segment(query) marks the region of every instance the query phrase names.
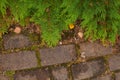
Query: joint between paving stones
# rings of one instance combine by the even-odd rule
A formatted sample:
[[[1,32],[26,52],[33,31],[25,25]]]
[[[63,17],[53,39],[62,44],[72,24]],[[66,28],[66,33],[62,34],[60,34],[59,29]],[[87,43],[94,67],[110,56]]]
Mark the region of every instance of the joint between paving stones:
[[[71,68],[72,64],[71,66],[67,67],[68,75],[70,80],[73,80],[73,76]]]
[[[19,48],[10,49],[4,50],[6,49],[2,50],[2,54],[7,54],[15,52],[24,51],[29,50],[33,50],[33,51],[37,49],[38,47],[39,49],[39,45],[31,45],[33,46]]]
[[[103,56],[104,62],[106,66],[106,72],[108,73],[112,73],[110,70],[108,59],[110,57],[107,55],[105,56]]]
[[[76,44],[73,45],[75,45],[76,57],[80,57],[80,46]]]
[[[37,61],[38,63],[38,67],[42,67],[41,63],[40,54],[40,53],[38,49],[36,51],[35,49]]]

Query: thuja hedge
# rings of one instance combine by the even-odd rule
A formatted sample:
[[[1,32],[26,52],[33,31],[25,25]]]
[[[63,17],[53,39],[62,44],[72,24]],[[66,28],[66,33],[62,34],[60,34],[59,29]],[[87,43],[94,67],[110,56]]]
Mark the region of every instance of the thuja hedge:
[[[6,33],[9,26],[15,23],[16,22],[24,26],[28,23],[30,22],[34,22],[35,24],[40,25],[40,28],[42,32],[42,40],[46,42],[49,46],[53,46],[56,45],[61,38],[61,35],[60,35],[63,30],[67,30],[69,24],[74,24],[77,19],[81,19],[83,21],[78,25],[80,25],[83,30],[84,28],[84,38],[87,39],[95,40],[99,39],[103,42],[108,41],[112,43],[115,43],[116,36],[120,34],[120,0],[0,0],[0,35]]]

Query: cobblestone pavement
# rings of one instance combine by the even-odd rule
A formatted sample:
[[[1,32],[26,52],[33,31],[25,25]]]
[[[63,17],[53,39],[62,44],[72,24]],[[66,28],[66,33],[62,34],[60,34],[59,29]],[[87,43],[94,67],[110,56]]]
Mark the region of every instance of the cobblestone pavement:
[[[29,37],[22,34],[19,34],[15,35],[5,35],[3,39],[2,50],[0,54],[0,80],[120,80],[120,52],[116,52],[114,51],[114,47],[110,46],[106,47],[97,42],[92,43],[90,42],[86,42],[78,44],[75,44],[61,45],[51,48],[41,48],[41,46],[34,44],[35,43],[31,41]]]

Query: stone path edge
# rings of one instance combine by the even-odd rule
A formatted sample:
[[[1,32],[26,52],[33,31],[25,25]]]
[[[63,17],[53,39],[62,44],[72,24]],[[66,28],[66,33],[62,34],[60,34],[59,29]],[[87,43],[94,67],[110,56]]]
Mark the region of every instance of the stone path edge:
[[[113,53],[113,51],[112,47],[104,47],[100,44],[96,42],[94,43],[86,42],[79,44],[80,47],[76,46],[76,44],[70,44],[57,46],[53,48],[43,48],[37,47],[33,49],[32,48],[33,45],[28,44],[31,43],[26,36],[25,41],[29,43],[26,44],[25,42],[24,44],[19,46],[19,45],[17,44],[22,43],[21,40],[25,40],[20,36],[15,36],[15,39],[13,39],[13,36],[11,39],[13,40],[8,41],[4,46],[8,44],[10,46],[5,49],[8,50],[10,49],[12,52],[2,55],[0,53],[0,70],[2,69],[6,71],[6,70],[10,71],[8,70],[20,71],[20,74],[16,74],[16,76],[19,76],[17,80],[21,79],[26,80],[25,78],[26,78],[38,80],[35,76],[31,77],[27,75],[23,76],[21,75],[22,71],[26,73],[30,71],[30,76],[32,71],[34,72],[34,70],[39,69],[43,70],[43,71],[39,71],[39,74],[43,73],[48,74],[42,79],[48,80],[46,79],[52,80],[49,78],[49,73],[48,69],[52,70],[50,72],[50,75],[51,73],[53,79],[62,80],[69,78],[72,76],[72,79],[69,80],[78,79],[82,80],[81,79],[100,80],[104,79],[109,80],[111,77],[111,75],[117,78],[115,79],[118,80],[119,80],[120,70],[120,52],[118,53]],[[106,69],[106,66],[102,65],[107,63],[104,62],[107,61],[108,63],[109,71],[105,76],[104,71],[108,71]],[[87,71],[83,71],[87,68],[83,66],[87,66],[88,70],[88,75],[86,76],[81,76],[81,75],[86,74]],[[12,47],[13,42],[16,41],[18,39],[19,41],[13,46],[15,47]],[[103,76],[99,75],[95,76],[95,74],[101,72],[100,74],[103,74]],[[105,70],[100,71],[98,70],[100,70],[101,67],[105,68]],[[100,59],[105,59],[105,61],[100,61],[102,60]],[[77,69],[75,68],[78,68],[78,71],[73,71]],[[21,49],[20,50],[16,52],[17,49]],[[108,75],[108,73],[113,73],[110,75]],[[64,75],[62,75],[63,73],[61,71],[65,72],[64,73]],[[108,56],[108,57],[106,60],[105,57]],[[81,77],[76,77],[80,75]],[[25,47],[25,49],[22,48]],[[77,51],[78,49],[79,51],[79,52]],[[44,68],[45,69],[45,73],[44,70]],[[97,72],[95,70],[99,71]],[[74,75],[77,74],[77,76]],[[8,43],[11,42],[12,42],[12,43]],[[115,63],[116,65],[113,64]],[[78,67],[80,66],[81,68]],[[70,73],[68,73],[69,72],[70,70]],[[2,74],[1,76],[3,77]],[[65,67],[64,65],[65,63]],[[68,74],[67,76],[67,72]],[[92,76],[91,74],[92,72]],[[94,47],[95,46],[97,47]],[[28,48],[29,47],[31,48]],[[13,58],[14,57],[16,58]],[[71,66],[68,66],[69,65]],[[93,76],[93,79],[92,78]]]

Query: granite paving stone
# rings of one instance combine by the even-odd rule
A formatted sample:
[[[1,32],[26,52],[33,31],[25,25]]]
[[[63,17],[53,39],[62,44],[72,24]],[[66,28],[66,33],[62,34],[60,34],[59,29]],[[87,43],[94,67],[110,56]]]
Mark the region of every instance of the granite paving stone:
[[[106,69],[104,63],[103,64],[104,60],[100,59],[101,60],[95,60],[88,62],[81,63],[73,65],[72,67],[72,71],[74,80],[80,80],[90,78],[94,76],[96,76],[102,74],[105,70]]]
[[[73,79],[74,80],[84,80],[88,79],[93,80],[113,80],[112,74],[100,75],[106,71],[106,67],[105,62],[103,58],[90,59],[89,61],[75,63],[70,66],[71,72],[72,73],[68,73],[68,71],[66,67],[62,65],[60,66],[53,67],[50,65],[59,65],[63,63],[65,64],[69,62],[75,61],[77,58],[76,52],[76,48],[74,44],[69,44],[67,45],[63,45],[50,48],[43,48],[39,49],[39,54],[41,54],[36,56],[36,55],[35,51],[23,51],[15,52],[7,54],[0,54],[0,71],[8,71],[12,70],[16,71],[15,75],[14,76],[14,80],[52,80],[50,79],[57,80],[70,80],[69,77],[71,77],[67,74],[71,74]],[[86,58],[98,57],[107,55],[112,54],[107,58],[109,65],[110,71],[115,71],[115,80],[120,80],[120,72],[118,72],[120,69],[120,53],[113,54],[113,50],[112,46],[105,47],[103,45],[96,41],[97,42],[90,42],[80,43],[80,49],[81,57]],[[14,49],[18,48],[29,47],[32,43],[27,36],[26,36],[22,34],[17,34],[13,35],[9,34],[11,35],[5,35],[3,38],[3,43],[5,50],[8,49]],[[0,80],[10,80],[9,77],[5,76],[0,74]],[[40,62],[42,67],[45,67],[43,68],[39,68],[38,70],[38,62]],[[49,72],[49,67],[46,66],[51,66],[51,70]],[[41,58],[39,59],[37,61],[37,58]]]
[[[8,54],[0,55],[0,65],[2,68],[2,70],[17,70],[31,68],[37,67],[37,62],[36,55],[34,51],[20,51],[22,52],[12,53]]]
[[[14,76],[14,80],[52,80],[50,78],[50,74],[48,70],[44,69],[40,70],[42,69],[37,69],[35,70],[21,71],[16,72],[16,74]]]
[[[27,36],[21,34],[17,34],[15,35],[6,35],[3,37],[4,45],[5,50],[6,49],[10,49],[21,48],[29,46],[31,43],[31,42]]]
[[[109,57],[108,61],[109,63],[109,67],[111,71],[118,70],[120,70],[120,54],[116,54],[118,55],[114,55],[110,57]]]
[[[76,55],[75,46],[71,44],[72,45],[67,45],[59,46],[52,48],[46,48],[40,49],[40,54],[41,62],[42,66],[45,66],[57,64],[66,63],[72,61],[76,59]]]
[[[10,78],[2,74],[0,74],[0,80],[10,80]]]
[[[54,68],[52,71],[52,74],[54,78],[54,80],[69,80],[68,73],[67,69],[64,67],[56,67],[58,68]]]
[[[108,54],[112,54],[113,51],[111,46],[106,47],[101,44],[98,42],[92,42],[94,43],[90,42],[84,42],[86,43],[81,43],[80,45],[80,49],[81,53],[84,53],[86,58],[93,57],[103,56]]]
[[[120,72],[116,73],[115,74],[115,80],[120,80]]]

